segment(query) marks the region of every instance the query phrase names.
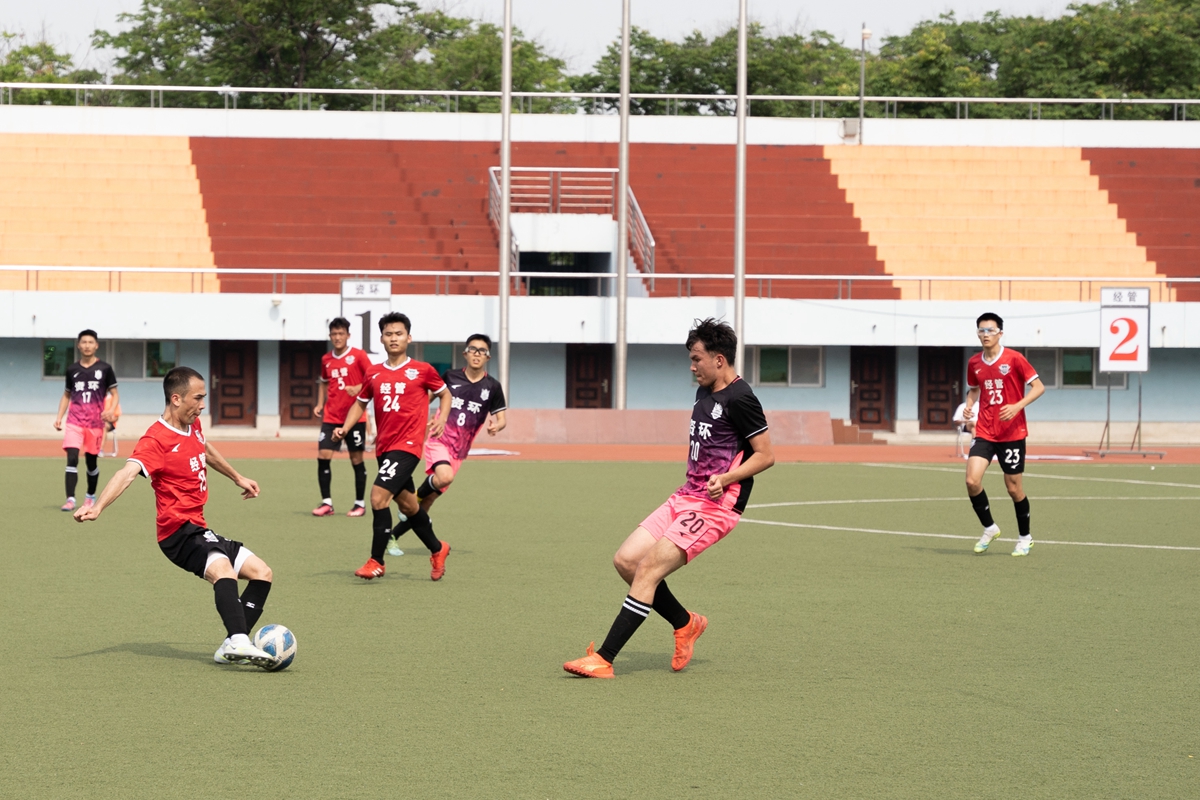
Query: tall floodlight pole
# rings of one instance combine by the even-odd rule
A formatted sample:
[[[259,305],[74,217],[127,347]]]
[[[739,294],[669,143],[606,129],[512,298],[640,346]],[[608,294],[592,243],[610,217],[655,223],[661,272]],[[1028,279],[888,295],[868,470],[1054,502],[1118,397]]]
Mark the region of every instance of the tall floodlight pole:
[[[745,366],[745,284],[746,252],[746,129],[747,107],[747,0],[740,0],[738,38],[737,93],[736,195],[735,202],[735,253],[734,276],[734,325],[737,341],[735,360],[739,373],[743,373]]]
[[[613,403],[616,409],[625,410],[627,398],[627,315],[629,236],[629,116],[631,27],[630,14],[630,0],[623,0],[622,39],[620,74],[620,127],[618,195],[617,290],[617,326],[614,359],[615,370]]]
[[[501,204],[499,242],[499,380],[507,398],[511,393],[509,381],[510,373],[510,341],[509,318],[511,257],[512,253],[510,208],[511,202],[511,113],[512,69],[512,0],[505,0],[502,61],[501,136],[500,163],[501,169]]]
[[[872,33],[866,26],[864,21],[862,26],[860,52],[860,82],[858,139],[857,144],[861,145],[863,142],[863,132],[865,101],[865,48],[867,41],[871,38]]]

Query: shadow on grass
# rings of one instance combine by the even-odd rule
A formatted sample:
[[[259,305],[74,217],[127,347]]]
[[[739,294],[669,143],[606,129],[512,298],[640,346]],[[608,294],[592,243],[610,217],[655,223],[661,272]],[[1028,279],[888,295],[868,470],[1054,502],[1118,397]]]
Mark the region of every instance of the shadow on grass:
[[[360,586],[377,585],[396,580],[430,582],[428,571],[411,574],[406,574],[390,569],[384,577],[366,580],[354,576],[352,570],[332,570],[316,573],[310,573],[310,577],[316,578],[321,577],[333,577],[348,578],[350,585]]]
[[[640,672],[661,672],[665,674],[674,674],[671,665],[672,651],[661,652],[622,652],[614,663],[615,674],[618,678],[623,675]],[[697,657],[693,657],[684,673],[696,666],[706,664],[708,660]],[[583,680],[593,680],[568,673],[564,669],[562,677]]]
[[[181,650],[168,643],[162,642],[153,643],[145,642],[136,642],[117,645],[102,649],[73,655],[56,656],[55,658],[67,660],[116,653],[128,653],[143,657],[164,658],[194,662],[203,658],[206,654],[205,652]],[[212,654],[207,654],[210,659]]]

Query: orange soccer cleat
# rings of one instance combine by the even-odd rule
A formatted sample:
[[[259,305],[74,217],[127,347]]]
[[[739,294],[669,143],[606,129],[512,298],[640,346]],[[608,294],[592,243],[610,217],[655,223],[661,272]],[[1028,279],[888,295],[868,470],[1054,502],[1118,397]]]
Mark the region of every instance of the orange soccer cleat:
[[[312,511],[312,516],[319,517],[332,516],[335,512],[333,506],[327,503],[323,503]]]
[[[690,617],[689,624],[674,632],[675,640],[675,650],[672,660],[672,670],[677,671],[684,669],[691,660],[695,642],[706,630],[708,622],[704,616],[689,612]]]
[[[362,567],[355,571],[355,576],[368,580],[385,575],[385,565],[377,561],[371,557]]]
[[[594,651],[594,641],[588,647],[584,657],[564,663],[563,668],[567,672],[584,677],[610,679],[615,677],[612,665],[601,656]]]
[[[451,548],[449,544],[443,541],[441,549],[437,553],[430,555],[431,571],[431,580],[436,581],[440,580],[445,574],[445,563]]]

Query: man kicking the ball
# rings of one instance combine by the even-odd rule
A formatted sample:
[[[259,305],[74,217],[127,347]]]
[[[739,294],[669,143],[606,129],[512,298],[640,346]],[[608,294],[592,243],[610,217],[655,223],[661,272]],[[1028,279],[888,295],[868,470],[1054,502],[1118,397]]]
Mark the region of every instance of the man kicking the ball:
[[[585,677],[614,678],[612,661],[653,609],[675,628],[675,649],[671,668],[682,671],[692,657],[694,643],[707,628],[707,618],[686,610],[668,589],[665,578],[733,531],[748,501],[754,476],[774,465],[774,456],[763,408],[747,383],[738,376],[734,364],[738,339],[728,324],[710,318],[696,323],[686,339],[692,370],[699,384],[692,413],[686,483],[636,529],[619,548],[614,558],[614,567],[631,588],[599,652],[591,644],[584,657],[563,664],[565,671]]]
[[[138,442],[126,465],[111,478],[94,505],[78,508],[73,515],[78,522],[93,521],[127,489],[139,474],[149,478],[155,493],[157,509],[157,540],[164,555],[176,565],[212,583],[217,610],[229,635],[213,657],[218,664],[251,664],[265,668],[274,665],[275,658],[252,645],[248,635],[261,615],[271,586],[272,571],[262,560],[239,542],[227,539],[208,529],[202,512],[208,497],[207,466],[230,478],[240,488],[245,499],[259,496],[258,483],[239,474],[204,437],[199,418],[205,406],[206,390],[202,375],[189,367],[175,367],[166,376],[163,383],[166,406],[163,413]],[[248,579],[248,586],[238,598],[238,578]]]

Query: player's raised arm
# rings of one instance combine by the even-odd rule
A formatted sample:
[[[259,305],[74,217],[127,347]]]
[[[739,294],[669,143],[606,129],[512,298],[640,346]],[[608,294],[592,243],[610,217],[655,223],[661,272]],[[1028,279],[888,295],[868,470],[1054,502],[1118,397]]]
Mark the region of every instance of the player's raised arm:
[[[367,402],[359,398],[351,406],[347,412],[346,418],[342,425],[334,429],[332,433],[332,437],[335,442],[344,439],[346,432],[350,430],[358,423],[365,411]]]
[[[743,481],[764,471],[774,465],[775,461],[771,439],[768,431],[763,431],[747,440],[753,451],[752,455],[736,468],[724,474],[714,475],[709,478],[707,489],[710,498],[719,502],[726,486]]]
[[[211,443],[205,441],[205,452],[206,466],[214,468],[221,474],[227,477],[243,490],[242,495],[245,500],[259,496],[260,491],[258,484],[254,481],[241,475],[232,466],[215,448]]]
[[[126,465],[112,476],[93,505],[80,507],[75,511],[73,516],[78,523],[97,519],[105,508],[117,499],[132,483],[143,468],[137,461],[127,461]]]

